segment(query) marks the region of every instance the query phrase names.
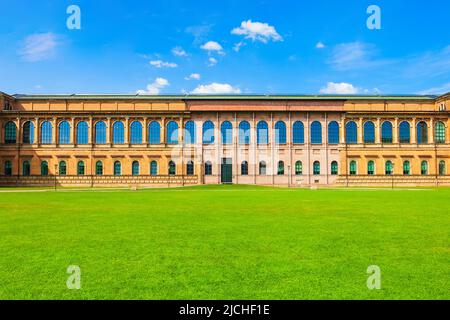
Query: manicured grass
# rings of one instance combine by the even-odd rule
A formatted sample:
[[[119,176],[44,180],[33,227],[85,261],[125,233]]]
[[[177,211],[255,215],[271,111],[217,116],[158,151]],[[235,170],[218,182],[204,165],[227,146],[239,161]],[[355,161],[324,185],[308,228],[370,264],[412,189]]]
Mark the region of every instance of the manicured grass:
[[[0,193],[0,299],[384,299],[450,299],[450,190],[300,190],[237,186],[213,186],[169,190],[111,191],[12,193]],[[80,265],[82,290],[66,289],[66,270],[69,265]],[[378,265],[382,272],[382,289],[370,291],[366,286],[368,265]]]

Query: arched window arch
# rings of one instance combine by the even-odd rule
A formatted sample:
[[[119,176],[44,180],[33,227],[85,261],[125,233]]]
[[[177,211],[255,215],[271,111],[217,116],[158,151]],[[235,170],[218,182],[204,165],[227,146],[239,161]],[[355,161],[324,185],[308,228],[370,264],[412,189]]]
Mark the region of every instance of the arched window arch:
[[[338,122],[334,121],[333,121],[328,124],[328,143],[331,144],[339,144],[340,137],[339,130],[339,126]]]
[[[71,127],[68,121],[63,121],[59,123],[58,130],[58,144],[62,145],[66,145],[70,144]]]
[[[293,143],[296,144],[304,144],[304,124],[300,121],[296,121],[293,125]]]
[[[133,161],[132,166],[132,175],[134,176],[138,176],[140,173],[140,165],[139,161]]]
[[[267,173],[267,168],[266,163],[265,161],[261,161],[259,164],[259,175],[266,175]]]
[[[367,165],[367,174],[370,175],[374,175],[375,173],[375,164],[373,160],[370,160]]]
[[[247,176],[248,174],[248,163],[247,161],[243,161],[241,164],[241,175],[243,176]]]
[[[31,174],[31,167],[30,162],[31,161],[25,160],[22,165],[22,175],[25,176],[30,176]]]
[[[178,132],[179,128],[178,123],[174,121],[170,121],[167,125],[167,131],[166,138],[167,144],[171,144],[173,145],[178,144]]]
[[[9,161],[5,161],[4,166],[4,175],[7,176],[11,176],[12,174],[12,162],[8,160]]]
[[[321,172],[320,163],[319,161],[315,161],[313,164],[313,175],[320,175]]]
[[[211,176],[212,174],[212,163],[209,161],[208,160],[205,164],[205,175],[207,176]]]
[[[232,144],[233,129],[232,126],[231,122],[227,121],[226,121],[222,123],[221,128],[221,132],[222,144],[226,145],[228,144]]]
[[[113,172],[115,176],[121,176],[122,172],[122,166],[120,161],[115,161],[114,164]]]
[[[286,144],[286,124],[282,121],[277,121],[275,125],[275,144]]]
[[[41,126],[41,143],[44,144],[52,144],[53,140],[53,135],[52,133],[53,127],[50,121],[44,121]]]
[[[385,167],[385,174],[388,175],[393,175],[393,165],[392,161],[388,160],[387,162],[386,160]]]
[[[157,145],[161,143],[161,128],[160,123],[156,121],[152,121],[149,125],[148,132],[148,138],[149,144],[153,145]]]
[[[346,143],[349,144],[356,144],[357,142],[357,135],[358,133],[357,128],[357,124],[353,121],[349,121],[346,125],[345,129],[346,135]]]
[[[125,130],[123,122],[120,121],[116,121],[113,125],[113,144],[124,144],[124,132]]]
[[[298,177],[299,176],[303,174],[303,166],[301,161],[297,161],[295,164],[295,173]]]
[[[142,125],[140,121],[133,121],[130,127],[130,135],[131,135],[130,139],[130,143],[133,144],[142,144],[143,142],[143,129]]]
[[[41,176],[48,176],[49,172],[48,167],[48,162],[46,161],[42,161],[41,164]]]
[[[83,161],[79,161],[77,165],[77,174],[81,176],[85,175],[85,163]]]
[[[426,122],[422,121],[420,121],[417,125],[417,143],[420,144],[427,144],[428,142],[428,126]]]
[[[174,161],[170,161],[168,167],[168,174],[171,175],[175,175],[176,173],[176,165]]]
[[[195,144],[196,138],[196,126],[194,122],[193,121],[189,121],[185,123],[185,134],[184,132],[185,137],[184,138],[185,144]]]
[[[27,121],[23,126],[23,143],[26,144],[33,144],[34,142],[34,126],[33,122],[29,121]]]
[[[67,173],[67,165],[65,161],[60,161],[59,166],[59,175],[65,176]]]
[[[250,144],[250,126],[249,122],[245,121],[241,121],[239,125],[239,144],[244,145],[246,145]]]
[[[96,175],[100,176],[103,175],[103,163],[101,161],[97,161],[96,166]]]
[[[337,161],[333,161],[331,164],[331,175],[338,175],[338,163]]]
[[[421,166],[421,175],[428,175],[428,162],[426,161],[422,161]]]
[[[349,171],[350,175],[356,175],[357,173],[357,162],[354,160],[353,159],[350,163],[350,166]]]
[[[387,121],[383,122],[381,130],[381,137],[382,143],[391,144],[393,141],[393,127],[391,122],[390,121]]]
[[[83,121],[79,121],[77,125],[77,142],[75,142],[79,145],[86,145],[89,143],[88,136],[89,136],[88,131],[89,131],[87,122]]]
[[[318,121],[314,121],[311,125],[311,131],[310,135],[311,135],[310,139],[312,144],[322,144],[322,126],[320,122]]]
[[[285,173],[285,165],[283,161],[279,161],[278,164],[277,175],[284,175]]]
[[[106,126],[105,122],[101,121],[100,121],[95,124],[95,143],[98,144],[106,144]]]
[[[12,121],[10,121],[6,123],[4,128],[5,140],[5,144],[15,144],[17,139],[17,129],[16,124]]]
[[[435,142],[439,144],[441,144],[445,143],[446,137],[446,132],[445,125],[443,122],[439,121],[435,123]]]
[[[408,121],[404,121],[400,123],[399,130],[399,142],[402,143],[410,143],[411,141],[411,127],[409,122]]]
[[[194,175],[194,162],[191,160],[187,162],[186,169],[187,175]]]
[[[364,123],[364,143],[368,144],[372,144],[375,143],[375,126],[373,122],[372,121],[368,121]]]
[[[212,121],[207,121],[203,123],[202,131],[203,135],[202,140],[203,140],[203,144],[213,144],[215,140],[214,131],[215,127]]]
[[[266,121],[259,121],[257,125],[257,144],[261,144],[262,145],[267,144],[269,143],[268,134],[268,125]]]
[[[439,175],[442,176],[446,175],[446,162],[443,160],[442,159],[439,163]]]
[[[411,171],[411,169],[410,160],[409,162],[408,160],[403,162],[403,174],[406,175],[410,175]]]
[[[153,176],[157,176],[158,174],[158,162],[156,161],[152,161],[150,164],[150,174]]]

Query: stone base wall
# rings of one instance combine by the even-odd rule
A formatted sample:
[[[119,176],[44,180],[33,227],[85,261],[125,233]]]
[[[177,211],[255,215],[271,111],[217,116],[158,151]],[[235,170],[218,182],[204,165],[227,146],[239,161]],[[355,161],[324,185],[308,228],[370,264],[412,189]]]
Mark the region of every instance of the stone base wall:
[[[450,176],[421,176],[416,175],[406,176],[400,175],[402,176],[347,176],[349,177],[341,176],[336,182],[336,186],[349,187],[411,187],[435,187],[450,186]]]

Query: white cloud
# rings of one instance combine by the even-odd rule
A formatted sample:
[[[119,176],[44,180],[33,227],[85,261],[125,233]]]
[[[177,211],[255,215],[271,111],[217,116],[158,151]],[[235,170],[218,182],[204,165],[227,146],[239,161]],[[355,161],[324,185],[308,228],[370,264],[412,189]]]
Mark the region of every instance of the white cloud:
[[[156,95],[160,94],[161,90],[166,87],[170,85],[169,81],[167,79],[159,77],[152,83],[148,85],[147,86],[146,90],[139,90],[138,89],[137,94],[144,95]]]
[[[443,85],[438,87],[431,88],[418,92],[418,94],[425,95],[441,95],[450,92],[450,83],[447,83]]]
[[[235,52],[239,52],[241,48],[241,47],[247,45],[242,41],[240,42],[235,44],[233,48],[233,49]]]
[[[354,42],[352,43],[346,43],[340,44],[334,47],[332,53],[330,64],[337,70],[342,71],[346,71],[356,69],[364,69],[377,67],[394,62],[387,60],[379,60],[372,58],[377,52],[375,45],[358,42]]]
[[[278,33],[275,28],[266,23],[257,22],[253,22],[250,20],[242,22],[240,27],[234,28],[231,32],[232,34],[245,36],[246,39],[251,39],[254,41],[259,41],[265,43],[271,40],[274,41],[282,41],[283,39]]]
[[[185,76],[185,80],[199,80],[201,79],[201,75],[197,73],[193,73],[188,76],[186,78]]]
[[[172,48],[172,54],[179,57],[186,57],[187,55],[186,51],[181,47],[179,46]]]
[[[356,94],[360,91],[359,90],[358,88],[349,83],[343,83],[345,82],[340,83],[328,82],[326,87],[322,88],[320,91],[321,94]]]
[[[325,44],[321,43],[323,42],[319,42],[316,44],[316,48],[318,49],[322,49],[326,47]]]
[[[216,83],[212,83],[208,85],[201,85],[199,86],[190,93],[195,94],[237,94],[241,93],[241,89],[234,87],[229,84]]]
[[[162,67],[171,68],[176,68],[178,65],[175,63],[167,62],[160,60],[152,60],[154,61],[150,61],[150,64],[155,67],[158,68],[164,68]]]
[[[216,52],[220,54],[223,54],[223,48],[218,42],[212,41],[208,41],[208,42],[201,46],[201,49],[208,51],[209,53],[214,52]]]
[[[208,60],[209,63],[208,66],[211,67],[215,66],[218,62],[218,60],[213,57],[210,57]]]
[[[53,33],[49,32],[50,33],[43,33],[33,34],[25,38],[23,45],[19,53],[22,58],[27,61],[34,62],[40,61],[47,60],[53,57],[56,53],[56,49],[58,42],[57,35]]]

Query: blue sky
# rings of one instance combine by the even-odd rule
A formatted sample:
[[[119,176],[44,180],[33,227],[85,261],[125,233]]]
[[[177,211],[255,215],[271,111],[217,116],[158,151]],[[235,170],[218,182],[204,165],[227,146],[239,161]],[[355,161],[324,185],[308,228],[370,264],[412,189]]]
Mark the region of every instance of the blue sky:
[[[141,93],[156,94],[211,93],[314,94],[324,93],[387,94],[437,94],[450,91],[450,29],[448,25],[450,2],[437,0],[422,1],[380,0],[250,1],[236,0],[210,1],[168,0],[127,1],[85,0],[80,1],[48,0],[44,1],[12,0],[0,0],[1,8],[7,8],[0,21],[0,90],[9,93]],[[366,25],[368,6],[375,4],[381,8],[381,30],[369,30]],[[78,5],[81,10],[81,30],[68,30],[66,8],[71,5]]]

